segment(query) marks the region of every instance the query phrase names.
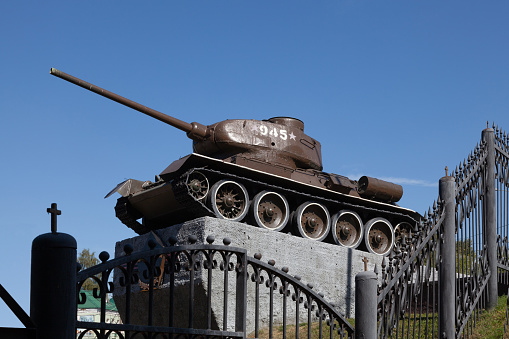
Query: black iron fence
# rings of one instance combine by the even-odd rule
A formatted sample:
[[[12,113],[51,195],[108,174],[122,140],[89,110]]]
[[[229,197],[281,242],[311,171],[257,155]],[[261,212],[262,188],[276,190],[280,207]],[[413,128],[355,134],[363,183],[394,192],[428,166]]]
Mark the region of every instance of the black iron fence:
[[[481,312],[496,305],[499,294],[506,294],[509,283],[509,216],[508,195],[509,175],[509,137],[496,127],[483,130],[481,141],[470,154],[451,174],[440,179],[438,201],[419,224],[415,225],[410,238],[406,240],[384,261],[378,295],[378,338],[384,338],[469,338],[476,326]]]
[[[77,283],[79,288],[89,278],[98,284],[93,296],[101,301],[101,319],[100,323],[76,322],[76,329],[81,333],[77,338],[82,338],[91,332],[98,338],[110,338],[114,333],[121,338],[243,337],[249,336],[260,337],[260,312],[268,312],[270,322],[264,326],[265,336],[272,337],[275,324],[282,326],[285,338],[287,332],[293,332],[297,339],[302,330],[309,339],[315,331],[317,337],[353,338],[353,328],[335,308],[323,299],[323,295],[314,291],[312,285],[302,283],[299,278],[288,274],[288,268],[276,269],[273,260],[263,263],[259,253],[254,258],[248,257],[244,249],[229,246],[229,240],[224,238],[223,245],[214,245],[212,237],[207,238],[208,244],[194,244],[196,238],[190,237],[188,245],[176,245],[176,239],[168,240],[173,246],[156,249],[156,242],[149,241],[150,250],[133,253],[131,245],[124,246],[125,256],[109,260],[106,252],[99,254],[103,263],[78,273]],[[108,292],[113,294],[121,314],[122,324],[105,324],[105,305]],[[249,307],[254,315],[253,330],[247,329]],[[256,290],[254,300],[247,300],[248,283]],[[78,303],[85,303],[85,293],[79,293]],[[281,309],[281,314],[276,315],[274,311],[277,303]],[[197,293],[206,293],[206,298],[197,298]],[[213,305],[218,296],[221,305]],[[114,272],[116,276],[113,283],[110,275]],[[197,304],[204,299],[206,304]],[[263,301],[265,295],[269,302]]]

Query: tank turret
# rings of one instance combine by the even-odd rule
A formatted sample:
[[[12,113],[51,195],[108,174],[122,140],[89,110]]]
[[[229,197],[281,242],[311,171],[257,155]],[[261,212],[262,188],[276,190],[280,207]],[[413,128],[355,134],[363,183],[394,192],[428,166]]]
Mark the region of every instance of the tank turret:
[[[156,177],[155,182],[130,179],[116,186],[106,197],[116,192],[122,194],[115,208],[117,217],[127,226],[140,234],[200,216],[209,216],[236,221],[244,221],[271,231],[285,230],[312,240],[325,241],[352,248],[360,247],[371,252],[383,255],[389,253],[395,241],[412,230],[421,216],[416,212],[400,207],[395,204],[401,198],[403,191],[400,185],[369,177],[362,177],[358,182],[337,174],[322,172],[321,144],[304,133],[304,124],[301,120],[290,117],[275,117],[265,120],[240,119],[226,120],[207,126],[196,122],[188,123],[162,113],[55,69],[51,68],[51,74],[139,111],[185,132],[193,142],[193,153],[172,163]]]
[[[196,122],[188,123],[145,106],[55,69],[51,68],[50,73],[84,88],[139,111],[185,132],[189,138],[193,140],[193,149],[196,153],[220,159],[225,159],[239,155],[262,161],[284,165],[294,169],[298,168],[322,170],[321,147],[319,142],[304,133],[304,123],[298,119],[287,117],[277,117],[262,121],[252,120],[226,120],[207,126]]]

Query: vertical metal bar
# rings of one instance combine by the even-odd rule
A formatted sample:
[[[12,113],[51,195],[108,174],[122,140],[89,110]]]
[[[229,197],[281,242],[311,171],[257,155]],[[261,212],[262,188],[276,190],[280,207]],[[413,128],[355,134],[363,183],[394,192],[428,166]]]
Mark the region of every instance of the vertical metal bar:
[[[439,267],[440,287],[439,320],[439,337],[454,338],[455,334],[455,301],[456,297],[455,284],[455,229],[456,225],[455,220],[455,178],[451,176],[445,176],[440,179],[439,184],[439,191],[440,197],[444,204],[444,209],[445,215],[443,223],[443,230],[442,239],[440,246],[441,261]]]
[[[287,297],[288,283],[285,279],[282,285],[283,291],[283,335],[283,339],[286,339],[287,323]]]
[[[170,280],[169,285],[169,314],[168,319],[169,323],[169,327],[173,327],[174,325],[174,304],[175,282],[175,270],[177,262],[178,256],[176,252],[170,252],[169,269]]]
[[[151,256],[150,259],[148,267],[149,271],[149,282],[148,311],[148,325],[151,326],[153,325],[153,314],[154,302],[153,298],[154,294],[154,271],[156,259],[155,256]]]
[[[269,296],[269,338],[273,338],[273,321],[274,313],[273,315],[274,310],[273,289],[274,279],[274,275],[271,273],[267,273],[269,274],[268,278]]]
[[[126,279],[125,296],[125,324],[130,324],[131,322],[131,288],[133,276],[133,268],[135,264],[135,262],[128,262],[127,265],[127,275]],[[125,338],[128,339],[130,338],[130,332],[126,330],[125,334]]]
[[[100,300],[101,304],[100,313],[100,321],[103,325],[106,321],[106,304],[107,292],[108,284],[106,276],[106,272],[101,273],[101,283]],[[100,332],[102,338],[105,338],[105,329],[101,329]]]
[[[309,338],[311,338],[311,324],[312,326],[311,317],[311,311],[312,303],[313,301],[309,295],[307,295],[308,311],[307,328],[308,339]]]
[[[259,336],[259,317],[260,299],[260,295],[259,288],[261,276],[260,275],[261,273],[259,268],[255,267],[254,266],[255,273],[254,273],[256,278],[255,281],[255,337],[258,338]]]
[[[212,280],[213,258],[213,254],[210,250],[209,252],[208,265],[207,271],[208,269],[208,274],[207,295],[207,328],[210,329],[212,328],[212,308],[211,304],[212,294]]]
[[[497,277],[497,250],[496,245],[497,241],[496,222],[496,206],[495,183],[495,138],[494,129],[488,128],[482,131],[482,138],[487,144],[487,157],[486,170],[485,197],[486,229],[486,240],[488,263],[491,274],[488,283],[488,299],[487,306],[490,310],[495,307],[497,303],[498,294]]]
[[[295,333],[295,338],[298,339],[299,337],[299,325],[300,317],[299,313],[300,295],[301,291],[297,288],[299,287],[295,287],[295,292],[296,298],[295,303],[296,301],[296,314]]]
[[[237,263],[239,267],[237,271],[236,292],[236,307],[235,314],[236,312],[235,331],[238,332],[243,332],[245,338],[246,334],[246,316],[247,294],[247,253],[243,253],[240,257],[240,259],[237,255]]]
[[[329,339],[333,339],[334,333],[334,319],[331,313],[329,313],[329,320],[330,324],[329,331]]]
[[[319,315],[319,339],[322,339],[323,337],[323,323],[322,319],[323,309],[321,306],[316,306],[318,307]]]
[[[189,261],[190,269],[189,267],[190,281],[189,303],[188,308],[189,308],[188,312],[188,328],[193,328],[194,311],[194,307],[195,277],[195,255],[194,251],[190,251],[190,257]]]
[[[224,267],[224,281],[223,308],[223,331],[227,331],[228,309],[228,284],[229,280],[228,275],[230,262],[231,258],[229,254],[227,252]]]
[[[439,258],[440,246],[436,246],[433,257],[434,257],[434,262],[432,274],[434,284],[433,287],[433,312],[432,325],[433,331],[438,325],[438,318],[436,322],[435,316],[438,311],[435,306],[440,304],[440,292],[436,294],[434,290],[440,291],[441,287],[440,279],[437,275],[437,270],[439,263]],[[442,232],[441,230],[438,230],[437,234],[434,236],[436,244],[439,244]],[[438,287],[435,289],[435,283]]]

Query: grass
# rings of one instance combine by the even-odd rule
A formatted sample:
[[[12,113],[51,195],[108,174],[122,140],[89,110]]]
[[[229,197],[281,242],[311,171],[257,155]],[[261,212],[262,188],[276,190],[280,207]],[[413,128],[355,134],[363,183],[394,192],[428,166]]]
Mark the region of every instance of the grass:
[[[509,333],[504,334],[504,325],[506,322],[506,314],[507,296],[501,296],[498,300],[497,306],[493,310],[487,311],[482,311],[479,316],[471,335],[469,332],[468,338],[475,339],[509,339]]]
[[[507,322],[506,317],[507,296],[500,296],[497,305],[493,310],[480,312],[475,320],[475,328],[464,331],[464,337],[471,339],[509,339],[509,333],[504,334],[504,324]],[[410,328],[405,328],[404,336],[400,335],[398,339],[407,337],[407,332],[413,333],[413,326],[415,326],[417,332],[419,325],[419,320],[413,325],[413,317],[411,314]],[[283,326],[274,326],[273,335],[273,339],[283,339]],[[299,325],[299,338],[307,338],[308,327],[306,322]],[[311,323],[311,338],[319,338],[319,323]],[[295,339],[295,325],[288,325],[286,331],[286,338],[291,339]],[[259,334],[259,338],[264,339],[269,339],[269,329],[262,329]],[[323,338],[329,338],[329,327],[323,323]],[[424,332],[425,323],[421,323],[421,332]],[[354,325],[354,319],[348,319],[349,323]],[[247,338],[254,338],[254,333],[251,333]],[[428,318],[428,326],[431,330],[430,325],[431,319]],[[334,338],[340,338],[336,332]],[[419,338],[425,339],[424,333]],[[435,326],[437,326],[437,318],[435,318]],[[405,326],[408,324],[405,317]],[[421,322],[426,321],[423,317]]]

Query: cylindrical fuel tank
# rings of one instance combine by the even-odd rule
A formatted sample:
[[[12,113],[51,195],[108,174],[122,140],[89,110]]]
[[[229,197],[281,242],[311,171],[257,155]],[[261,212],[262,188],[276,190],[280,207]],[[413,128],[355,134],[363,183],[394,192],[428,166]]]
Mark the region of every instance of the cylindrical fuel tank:
[[[396,202],[400,200],[403,194],[403,189],[401,185],[396,184],[379,179],[364,176],[359,179],[358,184],[358,193],[364,198],[376,200],[389,203]]]

